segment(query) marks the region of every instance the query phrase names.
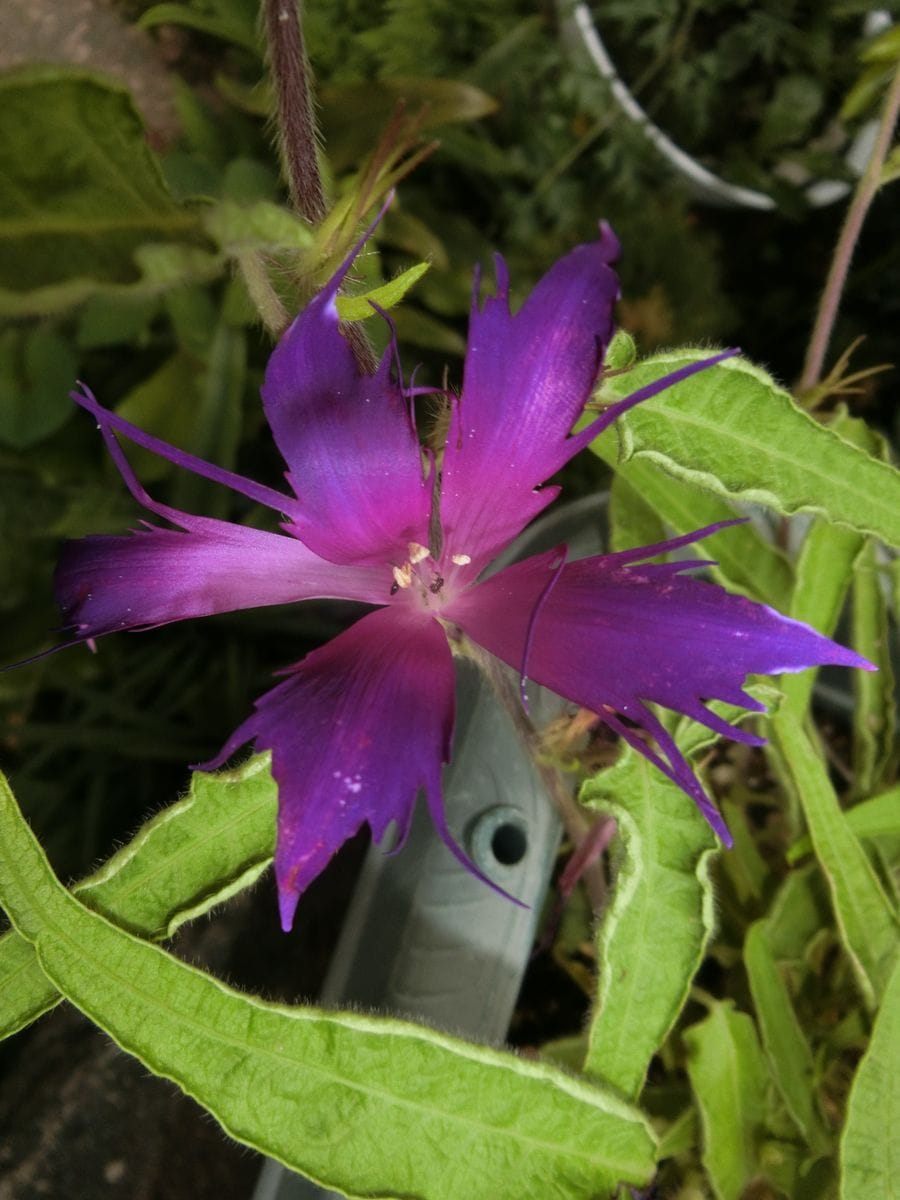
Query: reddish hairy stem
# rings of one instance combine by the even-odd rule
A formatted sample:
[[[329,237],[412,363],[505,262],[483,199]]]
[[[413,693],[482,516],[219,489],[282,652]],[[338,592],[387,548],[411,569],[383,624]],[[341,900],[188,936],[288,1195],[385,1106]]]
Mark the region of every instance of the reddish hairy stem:
[[[276,96],[279,141],[292,202],[297,212],[312,224],[318,224],[325,216],[327,209],[317,158],[317,134],[314,115],[309,65],[303,37],[298,0],[264,0],[264,23]]]

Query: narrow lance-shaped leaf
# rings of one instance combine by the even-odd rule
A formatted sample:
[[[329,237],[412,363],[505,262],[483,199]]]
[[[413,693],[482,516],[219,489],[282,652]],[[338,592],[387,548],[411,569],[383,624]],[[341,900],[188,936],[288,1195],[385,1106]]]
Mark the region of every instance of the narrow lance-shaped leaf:
[[[141,936],[160,940],[172,936],[181,924],[204,913],[255,882],[271,860],[274,849],[277,793],[266,756],[258,756],[236,771],[217,775],[195,774],[188,796],[160,812],[99,870],[73,888],[83,902]],[[11,1035],[55,1005],[62,997],[40,969],[32,946],[15,931],[0,936],[0,1038]]]
[[[890,649],[886,600],[880,582],[875,543],[870,539],[861,552],[852,583],[852,643],[856,651],[877,665],[878,672],[856,672],[853,681],[855,700],[853,725],[855,789],[856,795],[865,796],[884,784],[896,750],[896,707],[894,697],[894,678]]]
[[[700,1113],[703,1136],[702,1159],[717,1200],[739,1200],[751,1179],[759,1173],[759,1147],[764,1131],[770,1075],[751,1018],[744,1013],[735,1011],[730,1002],[714,1004],[706,1018],[684,1032],[688,1052],[688,1071]]]
[[[869,1047],[859,1066],[849,1097],[846,1121],[841,1146],[841,1200],[896,1200],[900,1195],[900,1150],[896,1134],[900,1126],[900,962],[897,962],[885,992],[883,1004],[875,1022]]]
[[[790,1114],[812,1150],[823,1150],[827,1145],[827,1137],[821,1117],[816,1107],[813,1084],[815,1072],[814,1060],[804,1032],[797,1018],[786,985],[780,973],[767,937],[766,921],[757,921],[748,930],[744,947],[744,959],[765,1050],[774,1079]]]
[[[857,804],[847,810],[844,815],[849,827],[858,838],[874,839],[900,836],[900,784],[878,795]],[[787,856],[788,862],[793,863],[812,851],[812,843],[810,837],[805,837],[789,849]]]
[[[0,899],[20,933],[34,943],[42,968],[71,1002],[158,1075],[169,1078],[208,1107],[229,1133],[314,1179],[351,1196],[426,1196],[431,1200],[457,1200],[461,1195],[499,1200],[574,1200],[611,1191],[619,1181],[645,1183],[652,1171],[654,1140],[642,1116],[616,1097],[551,1068],[395,1020],[273,1005],[240,993],[115,926],[84,907],[57,882],[4,782],[0,787]]]
[[[634,456],[655,462],[668,473],[731,500],[757,503],[786,515],[808,510],[892,544],[900,544],[900,473],[837,435],[807,414],[763,370],[740,358],[732,358],[697,374],[656,399],[645,402],[617,423],[625,460]],[[604,382],[602,399],[615,400],[690,362],[709,357],[708,352],[686,349],[649,357],[625,375],[611,377]],[[611,451],[601,449],[605,433],[596,449],[606,457]]]
[[[864,851],[841,810],[824,765],[803,727],[791,710],[778,713],[772,724],[775,763],[798,798],[803,810],[816,856],[826,877],[842,942],[853,965],[864,999],[869,1007],[875,1007],[886,985],[898,948],[898,926],[892,907]]]
[[[849,589],[854,564],[864,544],[864,538],[855,531],[834,525],[819,517],[811,525],[804,540],[796,565],[796,584],[787,612],[792,618],[806,622],[827,636],[831,636],[834,632]],[[818,673],[818,667],[804,671],[782,676],[780,686],[784,696],[783,706],[790,706],[796,716],[802,719],[806,713]]]

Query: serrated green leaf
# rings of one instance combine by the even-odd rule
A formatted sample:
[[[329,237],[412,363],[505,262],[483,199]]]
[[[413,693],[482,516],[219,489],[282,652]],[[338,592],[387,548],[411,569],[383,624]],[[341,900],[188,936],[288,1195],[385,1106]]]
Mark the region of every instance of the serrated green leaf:
[[[763,370],[740,358],[732,358],[701,372],[633,410],[617,422],[625,462],[633,457],[653,461],[669,474],[730,500],[760,504],[786,516],[807,510],[895,545],[900,543],[900,472],[858,449],[803,411]],[[698,350],[684,349],[646,358],[629,373],[605,380],[601,398],[616,400],[689,363],[710,356]],[[601,436],[595,450],[608,458],[613,430]]]
[[[684,1037],[688,1052],[687,1069],[699,1108],[703,1135],[702,1160],[717,1200],[739,1200],[746,1186],[759,1172],[759,1145],[764,1131],[770,1075],[751,1018],[728,1003],[714,1003],[707,1018],[685,1031]]]
[[[125,87],[87,71],[54,67],[30,67],[0,76],[0,159],[4,164],[0,187],[0,311],[48,311],[74,296],[82,298],[99,284],[129,284],[139,278],[133,255],[142,242],[197,238],[197,216],[173,202],[147,144],[141,123]]]
[[[828,883],[841,940],[853,966],[865,1002],[871,1008],[875,1007],[887,983],[898,949],[898,925],[891,903],[841,809],[821,757],[817,754],[803,726],[789,709],[779,713],[772,723],[772,742],[776,752],[776,763],[802,806],[816,856]]]
[[[859,838],[868,838],[875,839],[900,835],[900,784],[874,797],[856,804],[844,811],[844,816],[850,829]],[[794,863],[812,851],[812,841],[807,835],[788,849],[787,858],[790,863]]]
[[[798,1020],[785,983],[779,972],[767,935],[767,922],[758,920],[747,931],[743,954],[764,1048],[774,1080],[790,1114],[813,1151],[821,1152],[828,1146],[828,1139],[814,1096],[815,1064],[805,1034]]]
[[[782,610],[787,606],[793,581],[790,564],[782,553],[749,523],[721,531],[693,550],[696,554],[716,559],[717,565],[709,570],[715,580],[725,586]],[[660,520],[670,527],[679,535],[735,518],[737,512],[720,498],[674,478],[652,463],[636,457],[624,463],[619,461],[617,443],[605,435],[592,444],[591,449],[613,467],[617,478],[623,479],[655,512]]]
[[[338,313],[342,320],[355,321],[365,319],[377,314],[373,304],[383,309],[390,309],[399,303],[414,284],[430,269],[429,262],[422,262],[408,269],[386,283],[360,296],[338,296],[336,302]]]
[[[858,1068],[849,1096],[845,1126],[841,1144],[841,1200],[896,1200],[900,1195],[900,1145],[896,1136],[900,1123],[900,961],[897,961],[885,992],[883,1004],[874,1024],[870,1045]]]
[[[428,1196],[430,1200],[457,1200],[461,1196],[498,1200],[574,1200],[613,1189],[618,1181],[647,1182],[653,1168],[654,1138],[641,1115],[616,1097],[543,1065],[390,1019],[273,1005],[240,993],[115,926],[83,906],[58,883],[4,783],[0,787],[1,899],[19,932],[33,943],[43,970],[69,999],[131,1054],[205,1104],[231,1136],[350,1196]]]
[[[638,1097],[651,1059],[680,1013],[714,924],[713,896],[707,868],[717,840],[697,808],[679,789],[629,747],[615,765],[584,785],[581,801],[614,817],[618,823],[616,884],[597,933],[598,989],[590,1026],[584,1072],[612,1084],[630,1098]]]
[[[238,770],[214,775],[194,774],[188,796],[159,813],[93,875],[75,885],[73,890],[85,904],[143,937],[160,941],[173,935],[181,924],[202,914],[254,882],[268,865],[274,850],[277,790],[265,756],[258,756]],[[32,947],[15,932],[0,936],[0,1039],[12,1034],[59,1002],[59,994],[40,969]]]

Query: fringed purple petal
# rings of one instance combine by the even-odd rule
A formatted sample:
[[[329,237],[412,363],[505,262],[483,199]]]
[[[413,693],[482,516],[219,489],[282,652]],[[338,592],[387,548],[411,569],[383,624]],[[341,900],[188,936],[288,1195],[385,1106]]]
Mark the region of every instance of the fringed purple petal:
[[[391,562],[399,567],[409,559],[409,544],[427,545],[431,489],[426,483],[409,400],[398,381],[391,379],[391,367],[396,351],[392,341],[374,375],[364,375],[340,330],[335,295],[353,259],[348,260],[323,291],[310,302],[284,334],[269,361],[261,393],[267,418],[288,468],[288,479],[300,502],[291,513],[293,531],[322,557],[341,563]]]
[[[88,387],[82,384],[81,390],[71,392],[71,398],[95,418],[107,444],[130,489],[134,492],[130,479],[133,475],[127,465],[123,468],[124,457],[120,449],[116,454],[116,432],[123,435],[140,447],[163,458],[177,466],[228,488],[280,513],[291,515],[296,507],[295,499],[235,473],[218,467],[145,432],[124,418],[102,406]],[[137,497],[150,508],[154,506],[145,498]]]
[[[442,831],[441,764],[448,760],[454,713],[454,670],[444,631],[434,620],[391,608],[373,612],[285,673],[288,677],[256,702],[256,711],[235,733],[216,761],[220,763],[243,742],[254,738],[256,750],[272,749],[274,775],[280,788],[276,865],[283,927],[290,929],[299,895],[322,870],[339,847],[367,822],[375,839],[380,840],[393,820],[403,838],[407,832],[418,790],[424,788],[430,808]]]
[[[695,564],[639,564],[604,555],[566,564],[551,590],[544,593],[559,553],[555,551],[512,566],[466,592],[445,612],[474,640],[517,669],[521,663],[523,646],[530,637],[529,677],[599,715],[662,768],[709,813],[699,786],[671,739],[645,704],[652,701],[691,717],[740,741],[758,742],[754,735],[729,727],[705,707],[712,699],[759,709],[742,689],[746,675],[792,672],[826,663],[874,670],[865,660],[801,623],[782,616],[771,609],[684,574]],[[656,757],[616,714],[627,718],[655,738],[664,758]],[[541,609],[532,625],[530,617],[540,599]],[[651,556],[667,546],[645,548]]]
[[[612,309],[618,295],[618,280],[610,265],[618,257],[619,245],[605,224],[596,243],[579,246],[550,269],[515,315],[510,315],[505,265],[498,258],[497,293],[479,308],[476,296],[472,311],[462,393],[453,411],[443,459],[441,514],[446,543],[456,552],[469,555],[478,567],[485,564],[554,498],[556,489],[534,492],[568,459],[567,437],[590,396],[612,333]]]
[[[56,596],[66,622],[83,639],[118,630],[143,628],[215,613],[323,597],[383,603],[387,600],[391,578],[387,568],[339,566],[323,560],[294,538],[208,518],[192,517],[167,508],[167,514],[183,526],[183,531],[150,527],[122,536],[92,536],[64,545],[55,579]]]

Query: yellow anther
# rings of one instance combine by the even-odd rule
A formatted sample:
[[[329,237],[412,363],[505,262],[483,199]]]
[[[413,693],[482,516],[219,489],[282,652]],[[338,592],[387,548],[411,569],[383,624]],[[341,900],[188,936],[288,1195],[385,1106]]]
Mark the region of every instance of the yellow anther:
[[[417,564],[429,557],[430,553],[428,547],[411,541],[408,545],[409,563],[413,565]]]
[[[451,560],[455,565],[464,566],[471,563],[471,557],[467,554],[455,554],[451,556]]]

